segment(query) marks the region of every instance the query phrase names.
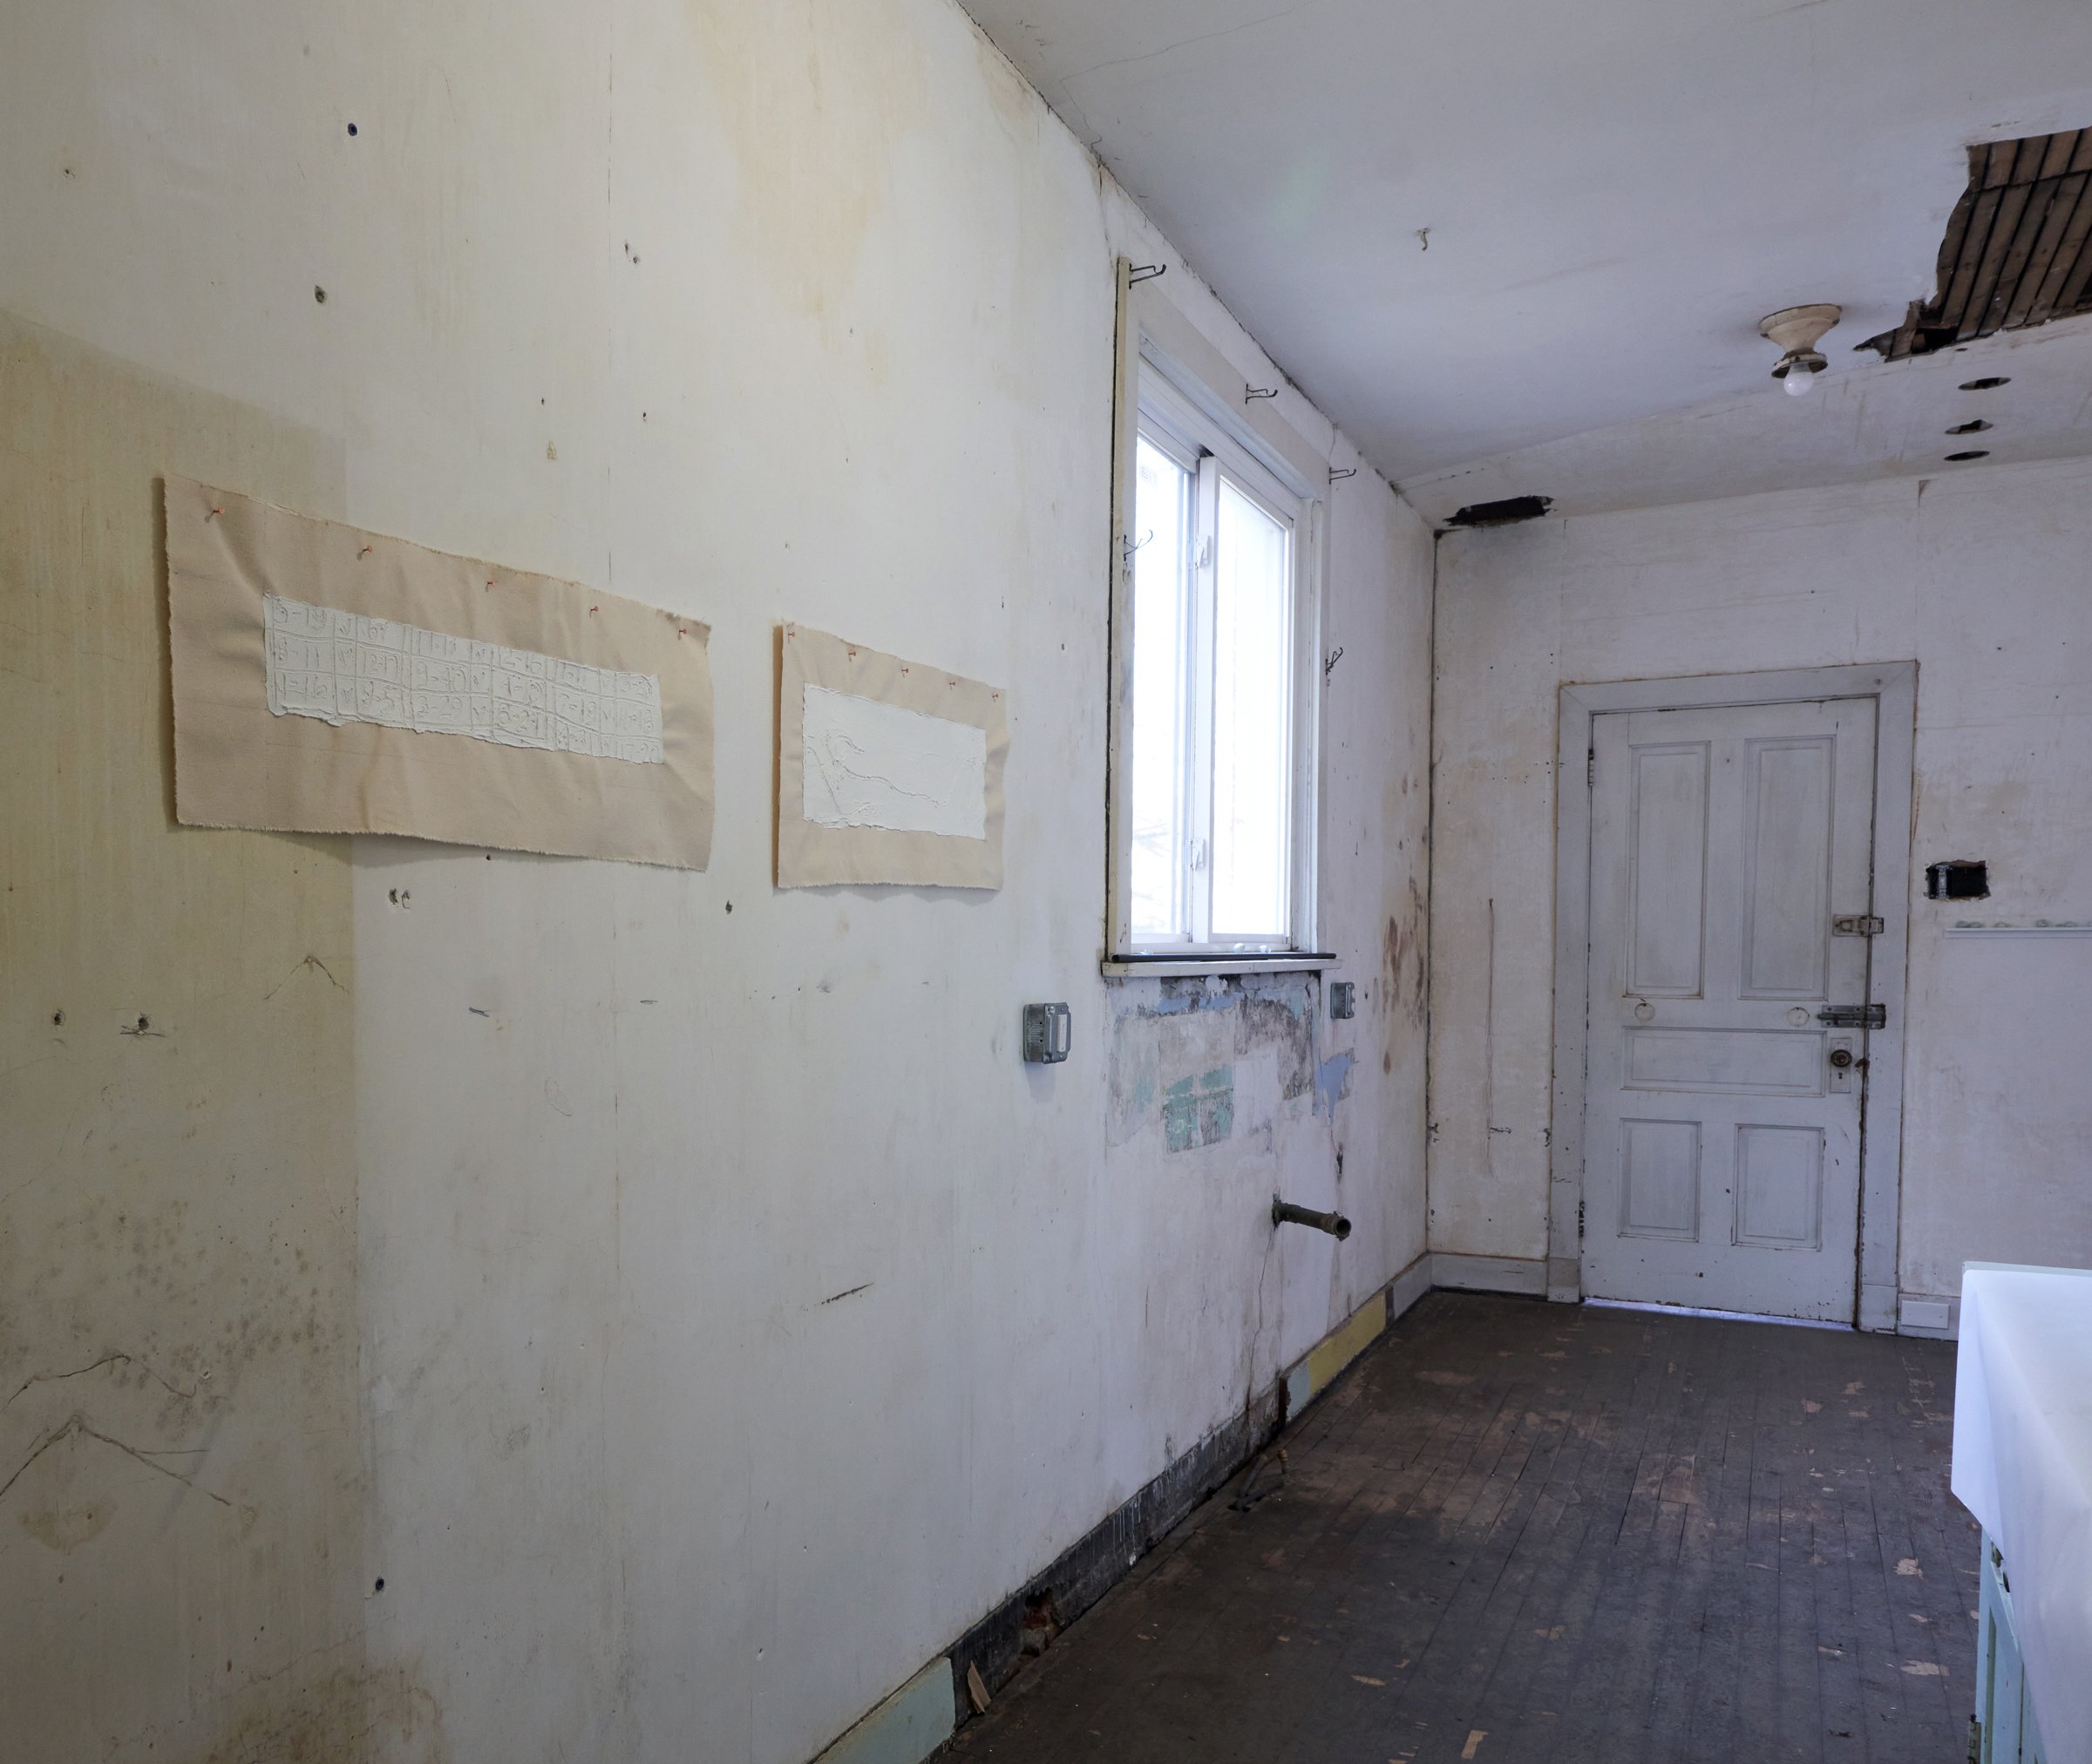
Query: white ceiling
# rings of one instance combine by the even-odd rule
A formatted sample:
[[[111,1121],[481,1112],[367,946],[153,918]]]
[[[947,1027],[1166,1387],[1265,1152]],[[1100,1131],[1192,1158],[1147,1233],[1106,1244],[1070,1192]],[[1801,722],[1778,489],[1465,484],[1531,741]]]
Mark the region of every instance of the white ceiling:
[[[1299,384],[1430,515],[1502,493],[1553,493],[1566,511],[1939,468],[1932,432],[1973,413],[1953,388],[2013,347],[2002,336],[1933,362],[1883,363],[1851,346],[1900,321],[1908,300],[1928,295],[1945,220],[1966,180],[1966,143],[2092,126],[2092,3],[2070,0],[963,0],[974,15]],[[2092,329],[2077,320],[2041,333],[2041,410],[2018,417],[2034,356],[1985,409],[1997,458],[2092,451]],[[1767,376],[1777,353],[1756,331],[1766,312],[1811,300],[1841,302],[1847,316],[1824,344],[1834,376],[1808,400],[1788,400]],[[1454,498],[1447,473],[1485,462]]]

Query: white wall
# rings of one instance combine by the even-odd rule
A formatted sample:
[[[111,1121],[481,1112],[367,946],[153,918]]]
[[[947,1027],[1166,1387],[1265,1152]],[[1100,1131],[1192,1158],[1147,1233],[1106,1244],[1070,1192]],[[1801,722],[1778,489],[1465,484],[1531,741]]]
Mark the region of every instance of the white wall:
[[[12,1740],[36,1757],[803,1759],[1250,1398],[1423,1247],[1422,1011],[1430,536],[1369,472],[1332,489],[1324,931],[1364,994],[1358,1021],[1333,1026],[1305,983],[1255,1002],[1100,980],[1112,259],[1171,261],[1170,287],[1258,384],[1275,371],[948,0],[621,0],[608,7],[91,0],[0,18],[0,636],[6,638],[0,927],[0,1381],[23,1393],[1,1415],[0,1626]],[[155,478],[185,472],[420,541],[604,586],[710,621],[719,733],[715,858],[704,876],[380,840],[293,839],[172,825]],[[789,616],[1009,688],[1008,885],[996,895],[770,887],[772,628]],[[1238,1074],[1235,1133],[1210,1149],[1166,1152],[1155,1097],[1183,1062],[1226,1055]],[[1019,1007],[1046,997],[1074,1005],[1075,1057],[1049,1071],[1019,1062]],[[1349,1244],[1268,1229],[1274,1188],[1354,1216]],[[1289,388],[1279,408],[1342,465],[1355,456]]]
[[[1988,859],[1993,898],[1980,902],[1911,902],[1899,1272],[1905,1292],[1954,1294],[1964,1259],[2092,1265],[2092,1094],[2083,1055],[2092,1028],[2092,936],[1987,940],[1946,934],[1953,921],[2092,921],[2092,465],[2073,462],[1575,518],[1446,536],[1439,546],[1433,899],[1431,1239],[1434,1250],[1539,1259],[1547,1242],[1557,687],[1563,683],[1914,659],[1919,663],[1913,893],[1922,894],[1924,865],[1950,857]]]

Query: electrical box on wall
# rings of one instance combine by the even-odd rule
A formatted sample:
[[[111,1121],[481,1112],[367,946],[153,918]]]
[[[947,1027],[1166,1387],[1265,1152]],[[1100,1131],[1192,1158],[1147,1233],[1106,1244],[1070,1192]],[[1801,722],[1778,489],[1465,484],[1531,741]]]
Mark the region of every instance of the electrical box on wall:
[[[1329,983],[1328,988],[1330,1017],[1335,1020],[1347,1020],[1355,1016],[1355,982],[1337,981]]]
[[[1068,1059],[1071,1039],[1070,1008],[1065,1003],[1026,1004],[1023,1015],[1023,1059],[1029,1063],[1059,1063]]]

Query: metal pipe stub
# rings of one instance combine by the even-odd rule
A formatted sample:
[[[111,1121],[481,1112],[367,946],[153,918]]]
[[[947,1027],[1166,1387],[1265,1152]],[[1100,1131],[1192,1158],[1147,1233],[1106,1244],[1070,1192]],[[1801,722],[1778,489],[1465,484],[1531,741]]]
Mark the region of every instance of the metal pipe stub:
[[[1348,1238],[1352,1229],[1351,1220],[1336,1212],[1314,1211],[1286,1202],[1274,1194],[1270,1214],[1274,1227],[1285,1223],[1302,1225],[1326,1232],[1341,1241]]]

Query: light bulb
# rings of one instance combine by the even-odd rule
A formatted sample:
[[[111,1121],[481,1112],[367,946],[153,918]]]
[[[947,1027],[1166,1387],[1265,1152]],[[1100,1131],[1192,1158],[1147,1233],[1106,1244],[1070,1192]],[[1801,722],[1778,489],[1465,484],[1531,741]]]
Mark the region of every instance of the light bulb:
[[[1802,363],[1797,362],[1790,365],[1783,383],[1789,396],[1799,397],[1807,395],[1812,388],[1816,377],[1815,370]]]

